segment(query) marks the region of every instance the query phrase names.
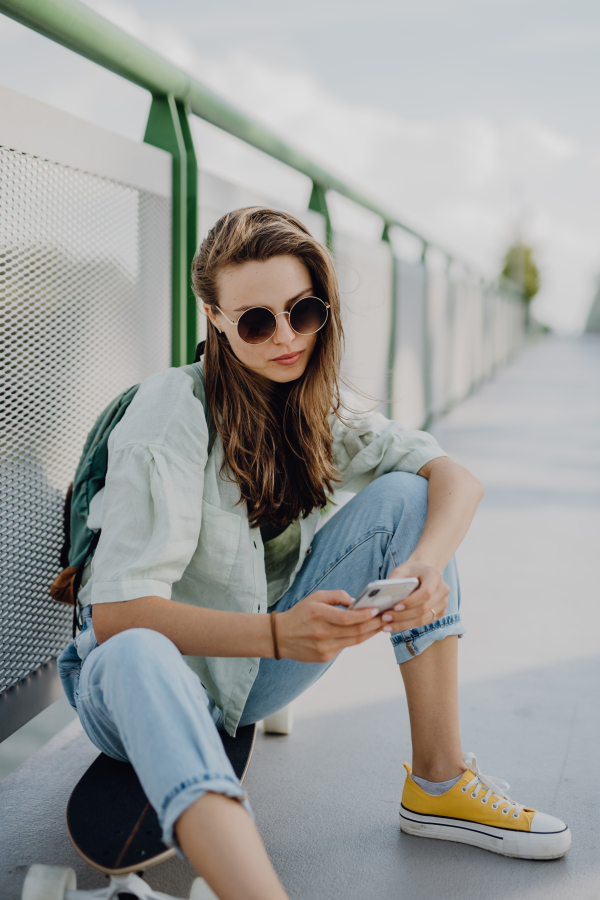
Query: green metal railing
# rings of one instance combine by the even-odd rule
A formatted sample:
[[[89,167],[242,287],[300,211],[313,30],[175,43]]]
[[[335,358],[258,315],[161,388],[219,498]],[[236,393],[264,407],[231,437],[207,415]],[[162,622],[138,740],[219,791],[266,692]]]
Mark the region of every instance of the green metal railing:
[[[390,252],[377,255],[378,278],[389,278],[389,310],[378,333],[378,376],[387,377],[388,416],[395,418],[394,401],[401,402],[404,359],[416,359],[422,391],[413,427],[426,427],[434,414],[439,415],[492,374],[494,366],[506,360],[523,334],[519,305],[522,296],[515,284],[484,283],[466,264],[398,219],[389,211],[348,185],[208,89],[191,76],[77,0],[0,0],[1,13],[149,91],[152,97],[144,141],[169,153],[172,161],[171,217],[172,225],[171,319],[172,329],[171,360],[174,367],[193,360],[197,337],[197,306],[191,289],[190,266],[198,242],[198,168],[189,117],[194,114],[308,177],[312,186],[308,207],[323,217],[326,244],[332,249],[334,235],[328,200],[328,191],[342,195],[382,219],[381,240]],[[0,741],[61,695],[55,660],[49,660],[0,694]],[[37,512],[41,495],[56,501],[56,488],[48,482],[42,465],[38,482],[27,473],[24,483],[30,484],[21,506],[9,507],[17,510],[19,553],[30,537],[23,529],[22,512],[33,495]],[[419,240],[421,261],[412,266],[393,250],[394,228],[398,228]],[[34,593],[49,570],[41,575],[37,560],[37,580],[28,594],[11,597],[11,614],[20,615],[20,606],[30,595],[41,602]],[[160,233],[163,249],[169,202],[161,195]],[[472,314],[475,307],[465,294],[477,283],[479,319]],[[36,395],[36,414],[41,422],[47,419],[46,404]],[[18,302],[25,306],[35,294],[30,287],[22,294],[18,285]],[[410,314],[418,308],[419,328],[411,334]],[[21,503],[21,468],[12,480]],[[436,249],[443,258],[437,272],[430,251]],[[472,333],[472,347],[467,349],[458,337]],[[406,280],[408,272],[417,278],[417,291]],[[29,460],[27,445],[17,458]],[[12,327],[16,335],[22,327],[20,318]],[[455,262],[460,262],[460,274],[452,270]],[[37,315],[37,308],[29,310],[30,320]],[[164,309],[164,295],[161,287],[159,299]],[[336,234],[336,249],[344,246]],[[19,557],[14,565],[20,579]],[[48,547],[47,530],[41,534]]]
[[[11,18],[151,92],[153,99],[144,141],[170,152],[173,158],[173,184],[172,361],[175,366],[192,360],[196,342],[197,308],[189,283],[190,263],[196,248],[198,195],[196,158],[188,119],[190,113],[196,115],[309,177],[313,186],[308,208],[322,214],[325,222],[327,244],[332,245],[332,227],[327,202],[327,190],[335,191],[381,217],[384,223],[382,240],[390,242],[390,228],[398,227],[422,241],[424,255],[428,247],[435,247],[451,260],[450,254],[402,222],[392,213],[348,185],[226,101],[181,69],[77,0],[0,0],[0,11]]]
[[[191,288],[190,273],[191,262],[197,247],[198,191],[198,167],[187,113],[184,104],[170,94],[165,96],[154,95],[147,124],[144,141],[172,153],[173,158],[172,171],[173,186],[172,195],[172,364],[178,366],[192,361],[195,355],[197,328],[197,305]]]

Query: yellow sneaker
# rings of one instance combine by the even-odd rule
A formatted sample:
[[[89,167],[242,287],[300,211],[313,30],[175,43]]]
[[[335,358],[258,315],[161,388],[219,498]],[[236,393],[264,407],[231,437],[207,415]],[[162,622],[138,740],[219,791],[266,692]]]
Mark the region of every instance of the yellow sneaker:
[[[516,803],[507,796],[508,784],[504,781],[484,775],[479,771],[475,756],[469,752],[464,758],[467,769],[456,784],[444,794],[434,796],[422,790],[412,778],[410,766],[405,763],[407,775],[402,797],[400,816],[402,831],[409,834],[470,844],[506,856],[528,859],[553,859],[563,856],[571,846],[571,834],[569,828],[559,819]]]

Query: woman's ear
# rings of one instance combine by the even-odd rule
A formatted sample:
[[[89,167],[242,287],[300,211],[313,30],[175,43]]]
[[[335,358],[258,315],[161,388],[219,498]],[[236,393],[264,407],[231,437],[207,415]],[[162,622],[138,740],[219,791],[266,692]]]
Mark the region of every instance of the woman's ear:
[[[210,306],[206,304],[203,304],[204,311],[207,316],[220,334],[222,331],[222,329],[215,314]]]

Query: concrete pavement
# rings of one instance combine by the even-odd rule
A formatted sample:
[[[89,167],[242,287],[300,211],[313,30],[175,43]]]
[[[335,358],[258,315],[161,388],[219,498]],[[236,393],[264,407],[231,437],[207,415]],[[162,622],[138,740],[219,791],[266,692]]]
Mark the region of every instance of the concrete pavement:
[[[458,554],[467,635],[461,642],[461,719],[465,749],[474,750],[483,771],[510,781],[512,797],[565,818],[573,831],[573,847],[565,859],[551,863],[505,859],[475,848],[401,835],[398,818],[404,759],[410,759],[410,737],[401,681],[386,638],[381,636],[343,655],[323,679],[296,703],[296,726],[291,738],[260,735],[247,783],[259,827],[276,868],[293,900],[479,900],[512,898],[597,900],[600,895],[600,779],[597,766],[600,726],[597,697],[600,684],[600,591],[598,585],[598,536],[600,532],[600,339],[591,336],[577,341],[546,340],[525,349],[517,360],[433,428],[444,449],[480,477],[487,492],[470,532]],[[0,784],[0,897],[17,900],[26,868],[34,861],[75,866],[81,886],[99,886],[103,879],[85,866],[70,847],[64,828],[64,809],[70,789],[96,753],[75,722]],[[184,862],[174,860],[147,873],[147,880],[161,890],[185,897],[194,874]]]

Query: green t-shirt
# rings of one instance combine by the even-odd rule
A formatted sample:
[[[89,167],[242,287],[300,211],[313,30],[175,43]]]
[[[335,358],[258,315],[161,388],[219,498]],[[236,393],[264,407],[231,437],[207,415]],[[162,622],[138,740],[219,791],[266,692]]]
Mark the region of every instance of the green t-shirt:
[[[278,601],[288,588],[293,571],[298,561],[301,539],[301,532],[300,521],[298,520],[289,525],[282,533],[264,544],[265,567],[267,579],[267,602],[269,608]]]

